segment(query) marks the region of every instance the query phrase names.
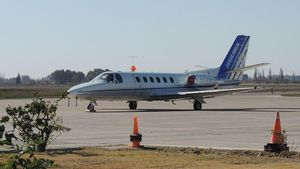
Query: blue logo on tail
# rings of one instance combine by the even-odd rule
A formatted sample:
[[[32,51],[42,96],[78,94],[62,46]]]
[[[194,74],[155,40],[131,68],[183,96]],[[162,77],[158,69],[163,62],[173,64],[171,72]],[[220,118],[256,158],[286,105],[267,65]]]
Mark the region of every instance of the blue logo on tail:
[[[241,68],[245,66],[246,56],[247,53],[250,36],[238,35],[231,47],[222,64],[218,73],[217,78],[222,79],[237,80],[241,78],[242,73],[230,72],[228,71],[230,71],[237,68]]]

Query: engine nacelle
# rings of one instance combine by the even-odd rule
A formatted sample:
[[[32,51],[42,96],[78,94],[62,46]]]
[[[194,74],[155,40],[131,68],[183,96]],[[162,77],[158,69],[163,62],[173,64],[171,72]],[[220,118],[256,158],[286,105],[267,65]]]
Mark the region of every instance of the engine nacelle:
[[[189,77],[188,75],[187,81],[187,85],[191,87],[195,86],[196,84],[196,76],[194,75],[190,75]]]

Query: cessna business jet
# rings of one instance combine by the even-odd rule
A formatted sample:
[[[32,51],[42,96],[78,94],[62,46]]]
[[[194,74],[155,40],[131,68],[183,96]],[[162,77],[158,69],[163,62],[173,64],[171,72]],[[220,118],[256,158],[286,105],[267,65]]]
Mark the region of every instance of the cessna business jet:
[[[244,71],[268,64],[269,63],[263,63],[249,66],[245,66],[250,36],[239,35],[236,38],[220,67],[216,68],[184,73],[151,73],[129,72],[105,72],[100,74],[89,82],[77,85],[68,90],[68,94],[80,99],[86,99],[91,101],[87,109],[89,111],[95,111],[94,104],[97,100],[107,100],[112,101],[117,100],[128,101],[130,109],[136,109],[138,101],[153,101],[158,100],[173,101],[179,99],[185,99],[192,100],[194,110],[202,110],[202,104],[205,103],[204,98],[210,96],[227,94],[235,92],[248,91],[256,89],[257,88],[233,88],[240,85]]]

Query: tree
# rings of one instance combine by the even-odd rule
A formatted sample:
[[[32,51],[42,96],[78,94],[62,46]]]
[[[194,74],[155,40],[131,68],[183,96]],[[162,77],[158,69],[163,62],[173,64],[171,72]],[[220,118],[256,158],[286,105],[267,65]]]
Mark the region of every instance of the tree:
[[[264,69],[262,71],[262,81],[265,82],[266,81]]]
[[[1,161],[0,164],[0,168],[7,169],[17,169],[21,168],[28,169],[45,169],[50,167],[53,165],[54,161],[46,159],[34,157],[34,152],[29,149],[28,149],[24,151],[18,144],[17,149],[18,153],[5,155],[9,158],[8,159],[7,161]],[[4,116],[0,121],[0,145],[12,145],[12,138],[17,139],[14,133],[10,133],[10,131],[6,131],[5,125],[3,125],[9,121],[9,117],[8,116]],[[5,134],[5,139],[3,139],[3,138]]]
[[[254,82],[257,82],[258,80],[258,72],[257,68],[255,68],[253,78]]]
[[[84,73],[80,72],[73,71],[69,70],[57,70],[55,71],[49,75],[49,79],[55,83],[58,84],[77,83],[80,83],[84,81],[85,77]]]
[[[22,84],[35,84],[35,80],[31,79],[30,76],[26,75],[22,75],[21,78]]]
[[[257,81],[260,83],[262,80],[262,75],[259,69],[257,69],[257,75],[258,73]]]
[[[88,81],[89,81],[96,77],[98,75],[106,71],[110,71],[107,69],[104,70],[99,68],[98,70],[97,68],[92,71],[89,71],[86,76],[85,78],[87,82]]]
[[[8,142],[7,139],[3,139],[4,135],[5,133],[6,135],[5,131],[5,127],[4,123],[8,122],[8,119],[6,118],[2,118],[0,121],[0,145],[9,144],[10,144],[9,140]]]
[[[21,78],[19,72],[16,78],[16,84],[21,84]]]
[[[280,68],[280,82],[283,83],[284,81],[284,73],[282,68]]]
[[[5,78],[4,74],[0,73],[0,84],[4,84],[5,82]]]
[[[79,83],[84,81],[85,79],[85,74],[82,72],[73,72],[72,76],[71,83]]]
[[[54,133],[56,132],[60,133],[70,130],[62,125],[62,118],[57,116],[56,112],[58,103],[62,98],[54,102],[48,102],[41,98],[37,96],[31,103],[27,104],[23,107],[24,106],[15,107],[9,106],[6,108],[7,116],[4,118],[8,119],[10,124],[12,124],[13,131],[17,130],[17,132],[21,139],[27,147],[35,151],[44,152],[49,142],[56,138]]]
[[[249,79],[249,78],[248,74],[243,74],[242,77],[243,82],[244,81],[248,81]]]
[[[61,125],[62,119],[56,116],[56,112],[59,101],[65,98],[66,94],[64,93],[61,98],[53,102],[47,102],[42,99],[38,97],[34,99],[31,103],[24,106],[14,107],[9,106],[5,109],[8,115],[1,118],[0,123],[0,144],[13,145],[12,140],[13,139],[17,140],[16,149],[18,153],[7,154],[8,160],[0,162],[0,168],[9,169],[47,169],[53,165],[54,161],[46,159],[40,158],[35,158],[35,151],[45,151],[45,149],[50,140],[50,139],[55,139],[53,132],[60,132],[68,131],[69,129]],[[10,131],[6,131],[5,127],[7,123],[12,125]],[[21,145],[17,145],[21,141]],[[5,134],[5,140],[3,138]]]
[[[296,77],[295,72],[293,72],[292,79],[293,79],[293,83],[296,83]]]
[[[268,79],[270,83],[272,80],[272,72],[270,67],[269,69],[269,72]]]

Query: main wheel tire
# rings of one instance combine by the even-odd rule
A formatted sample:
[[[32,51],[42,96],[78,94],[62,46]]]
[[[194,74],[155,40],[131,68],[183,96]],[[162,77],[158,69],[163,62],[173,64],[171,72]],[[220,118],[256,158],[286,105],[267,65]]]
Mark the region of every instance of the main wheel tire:
[[[132,111],[133,110],[137,109],[137,102],[135,101],[130,101],[129,103],[129,107]]]
[[[196,110],[201,110],[202,108],[202,103],[198,101],[195,101],[193,105],[195,111]]]

